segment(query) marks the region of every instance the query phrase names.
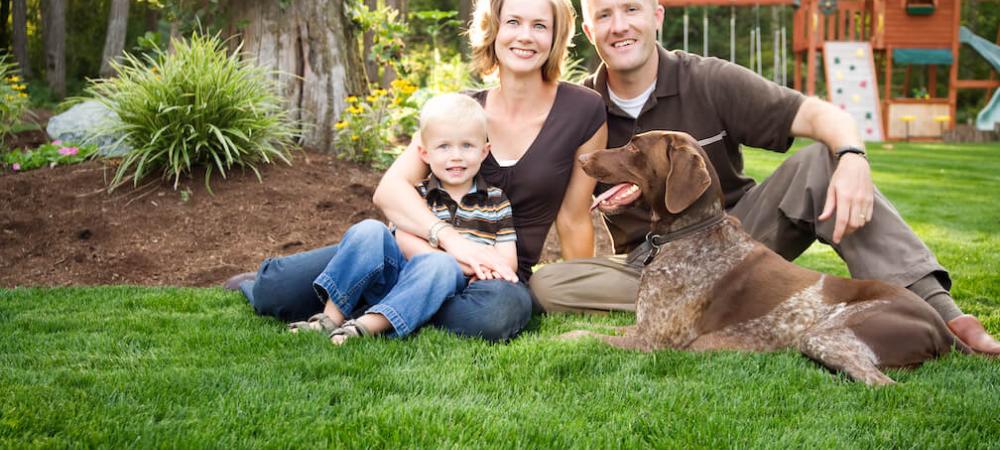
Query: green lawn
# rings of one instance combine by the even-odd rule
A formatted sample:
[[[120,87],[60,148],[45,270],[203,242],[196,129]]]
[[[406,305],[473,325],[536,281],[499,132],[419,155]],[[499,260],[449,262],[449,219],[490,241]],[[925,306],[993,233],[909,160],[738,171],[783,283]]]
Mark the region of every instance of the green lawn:
[[[143,447],[520,448],[767,447],[858,448],[997,448],[1000,444],[1000,361],[954,354],[913,371],[892,371],[899,385],[875,390],[832,375],[798,354],[689,353],[670,351],[647,354],[612,349],[594,341],[556,342],[551,337],[574,328],[630,324],[632,315],[536,317],[523,335],[509,344],[493,345],[429,329],[408,340],[357,340],[335,349],[320,334],[290,335],[281,322],[255,316],[240,295],[213,289],[108,287],[0,290],[0,447]],[[893,150],[871,149],[876,182],[955,276],[955,296],[966,311],[979,315],[994,333],[1000,333],[1000,238],[997,233],[1000,216],[994,202],[1000,191],[1000,147],[896,144]],[[845,273],[832,251],[814,247],[799,262],[825,271]],[[753,175],[766,174],[783,156],[751,151],[748,164]]]

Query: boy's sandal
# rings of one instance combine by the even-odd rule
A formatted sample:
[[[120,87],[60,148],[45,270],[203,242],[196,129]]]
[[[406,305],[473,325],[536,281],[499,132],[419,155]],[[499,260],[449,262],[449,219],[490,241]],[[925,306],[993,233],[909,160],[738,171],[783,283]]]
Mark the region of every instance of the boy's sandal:
[[[360,323],[353,320],[348,320],[339,327],[329,332],[329,339],[335,344],[340,345],[350,338],[368,336],[372,335],[369,329]],[[339,339],[335,338],[342,337]]]
[[[337,325],[330,317],[323,313],[319,313],[312,316],[306,321],[293,322],[288,325],[291,332],[306,331],[317,331],[327,333],[337,329]]]

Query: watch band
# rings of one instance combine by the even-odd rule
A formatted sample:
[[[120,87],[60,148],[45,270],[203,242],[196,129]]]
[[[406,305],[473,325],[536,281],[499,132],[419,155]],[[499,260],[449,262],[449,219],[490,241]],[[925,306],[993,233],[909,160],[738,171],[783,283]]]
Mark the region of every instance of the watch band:
[[[837,148],[834,152],[838,159],[849,153],[859,155],[866,159],[867,159],[867,155],[866,151],[862,148],[858,146],[852,145],[848,145]]]
[[[451,226],[451,224],[443,220],[440,220],[431,226],[428,232],[428,236],[427,240],[431,247],[435,248],[439,248],[439,234],[443,229]]]

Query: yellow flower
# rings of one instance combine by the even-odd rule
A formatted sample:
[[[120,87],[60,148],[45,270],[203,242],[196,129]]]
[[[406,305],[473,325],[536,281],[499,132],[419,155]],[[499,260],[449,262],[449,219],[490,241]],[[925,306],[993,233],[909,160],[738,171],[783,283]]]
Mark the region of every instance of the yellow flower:
[[[349,114],[353,114],[355,115],[359,114],[363,112],[363,109],[359,107],[355,106],[351,106],[346,109],[346,110]]]
[[[346,99],[347,102],[352,104],[357,102],[358,100],[359,99],[355,96],[348,96]]]
[[[27,86],[23,84],[14,84],[16,85],[12,85],[12,89],[16,90],[17,91],[21,91],[25,90]]]
[[[16,75],[13,75],[6,78],[7,81],[13,83],[17,83],[21,81],[22,80],[21,77],[20,77]]]
[[[18,97],[23,98],[27,98],[28,96],[27,94],[23,93],[18,93]]]
[[[375,103],[378,99],[377,97],[373,96],[368,96],[367,95],[366,100],[368,103]]]
[[[393,89],[404,91],[414,86],[406,79],[398,79],[391,82],[390,84]]]
[[[406,94],[410,94],[414,93],[417,89],[417,87],[415,86],[410,85],[402,89],[402,91]]]
[[[340,121],[335,124],[335,129],[339,130],[345,128],[349,125],[349,122],[345,121]]]
[[[393,106],[397,106],[401,104],[402,102],[402,98],[398,97],[397,97],[393,99],[392,104]]]
[[[352,141],[357,141],[361,138],[357,135],[352,135],[351,138]]]
[[[377,97],[382,97],[386,95],[387,95],[388,92],[384,89],[383,89],[379,88],[381,89],[377,89],[372,93]]]

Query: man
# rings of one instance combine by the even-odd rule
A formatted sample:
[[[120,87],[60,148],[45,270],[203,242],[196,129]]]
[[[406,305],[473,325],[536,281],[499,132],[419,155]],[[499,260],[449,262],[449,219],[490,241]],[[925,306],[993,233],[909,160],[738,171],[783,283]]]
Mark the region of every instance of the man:
[[[737,65],[716,59],[663,50],[656,41],[656,30],[663,21],[664,9],[653,0],[583,0],[584,31],[604,63],[584,84],[603,95],[608,108],[608,147],[624,146],[634,134],[655,129],[685,131],[700,141],[720,176],[728,212],[739,218],[750,235],[792,261],[817,239],[831,245],[842,256],[854,278],[877,279],[906,287],[934,306],[958,337],[979,352],[1000,354],[1000,345],[974,316],[962,314],[949,293],[950,276],[873,184],[864,146],[852,116],[828,103],[774,84]],[[649,209],[626,203],[634,194],[623,190],[603,199],[600,206],[614,242],[616,256],[572,261],[543,267],[530,281],[537,300],[547,312],[574,311],[634,310],[639,271],[649,248],[644,239],[649,229]],[[744,175],[740,144],[786,152],[796,135],[822,142],[799,150],[760,185]],[[610,187],[598,185],[597,195]]]

